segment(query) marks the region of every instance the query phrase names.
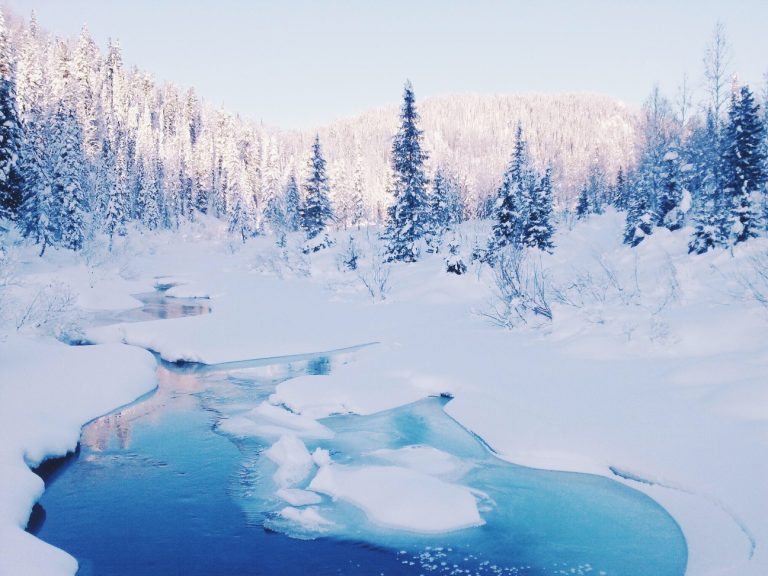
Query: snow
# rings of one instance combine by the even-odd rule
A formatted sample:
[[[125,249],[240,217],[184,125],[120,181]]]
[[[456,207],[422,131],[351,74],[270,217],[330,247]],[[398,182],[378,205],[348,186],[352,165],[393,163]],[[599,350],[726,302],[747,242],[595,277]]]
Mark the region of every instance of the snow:
[[[321,503],[322,497],[318,494],[312,491],[293,488],[281,488],[276,493],[277,496],[289,504],[295,507]]]
[[[154,386],[155,362],[151,355],[140,349],[119,345],[72,347],[47,339],[38,340],[13,336],[6,339],[0,346],[0,435],[3,440],[0,446],[0,574],[11,576],[17,574],[32,575],[74,574],[78,566],[73,558],[24,532],[31,508],[43,491],[43,481],[28,468],[38,465],[48,456],[62,456],[76,448],[81,426],[88,421],[149,391]]]
[[[284,435],[263,454],[279,466],[273,477],[276,484],[282,488],[287,488],[298,484],[305,480],[314,466],[312,457],[303,442],[294,435]]]
[[[382,449],[371,452],[370,455],[387,462],[408,468],[422,473],[447,479],[460,479],[470,469],[472,465],[450,454],[429,446],[411,445],[398,449]]]
[[[326,531],[328,527],[334,524],[322,516],[317,509],[313,507],[303,508],[285,507],[280,511],[280,515],[284,518],[297,524],[313,533]]]
[[[236,436],[245,437],[249,436],[273,438],[280,438],[290,434],[307,439],[329,438],[333,436],[333,432],[315,420],[304,415],[291,413],[278,406],[274,406],[268,403],[263,403],[253,409],[235,416],[223,421],[219,428],[222,432]]]
[[[321,468],[308,487],[313,490],[350,503],[364,511],[369,520],[384,527],[420,533],[441,533],[480,525],[484,523],[479,513],[473,492],[466,487],[446,482],[415,470],[396,466],[349,466],[332,463]]]
[[[472,266],[465,275],[446,274],[442,255],[426,256],[421,263],[392,266],[387,300],[373,302],[357,274],[336,267],[337,247],[286,264],[270,239],[257,239],[237,248],[206,228],[144,238],[117,262],[100,262],[95,270],[54,250],[22,267],[26,293],[54,279],[65,281],[78,295],[78,302],[108,308],[137,305],[130,294],[148,290],[160,276],[183,279],[191,294],[210,296],[211,315],[99,327],[84,327],[87,335],[104,345],[75,348],[29,334],[9,335],[0,346],[0,425],[5,444],[0,449],[0,574],[73,574],[74,560],[21,531],[42,484],[26,465],[74,448],[81,424],[147,391],[153,383],[152,356],[122,342],[159,351],[165,359],[215,363],[330,351],[377,341],[326,375],[303,376],[281,382],[267,403],[229,415],[219,426],[224,433],[268,439],[276,471],[276,496],[288,505],[279,514],[311,531],[332,529],[316,506],[330,498],[362,509],[371,521],[389,529],[428,533],[467,528],[484,522],[474,493],[460,482],[471,463],[420,445],[374,451],[371,463],[349,465],[333,462],[328,449],[307,450],[317,440],[332,445],[333,433],[321,420],[331,414],[371,414],[444,393],[454,396],[444,410],[504,458],[521,465],[604,475],[646,493],[667,509],[682,527],[689,549],[689,576],[768,574],[768,469],[767,310],[752,298],[742,279],[756,277],[752,259],[768,252],[768,241],[758,238],[734,249],[692,256],[686,252],[690,229],[673,232],[657,229],[634,250],[621,245],[624,220],[611,210],[557,233],[555,254],[542,256],[542,264],[564,299],[552,298],[553,322],[505,331],[488,323],[481,314],[493,297],[491,275]],[[457,234],[464,249],[474,245],[471,224]]]

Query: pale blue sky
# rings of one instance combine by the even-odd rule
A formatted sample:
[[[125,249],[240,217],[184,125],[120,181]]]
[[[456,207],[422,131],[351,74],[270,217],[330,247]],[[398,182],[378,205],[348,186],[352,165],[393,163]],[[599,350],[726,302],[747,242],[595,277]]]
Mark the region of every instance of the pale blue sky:
[[[762,90],[764,72],[768,71],[768,0],[612,0],[472,1],[434,0],[340,1],[152,0],[4,0],[7,7],[25,17],[34,8],[41,26],[59,35],[75,35],[86,21],[95,39],[104,48],[108,36],[120,38],[125,61],[152,73],[156,78],[194,87],[208,100],[265,123],[285,127],[311,127],[376,106],[398,102],[405,78],[412,79],[418,99],[439,94],[583,91],[610,94],[631,103],[640,103],[656,81],[671,96],[686,72],[694,86],[701,86],[703,51],[717,20],[724,21],[732,48],[733,67],[741,79]]]

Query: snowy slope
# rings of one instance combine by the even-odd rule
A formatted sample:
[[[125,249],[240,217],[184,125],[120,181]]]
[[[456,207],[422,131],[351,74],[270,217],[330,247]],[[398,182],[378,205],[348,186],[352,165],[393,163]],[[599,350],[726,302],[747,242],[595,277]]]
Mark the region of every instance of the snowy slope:
[[[128,260],[137,277],[121,284],[118,270],[103,266],[101,283],[127,295],[132,283],[152,284],[161,276],[185,282],[190,294],[211,296],[212,315],[88,329],[88,336],[103,342],[125,342],[159,351],[165,358],[217,362],[330,350],[375,341],[381,344],[357,352],[356,360],[325,376],[306,376],[283,382],[270,401],[296,412],[296,423],[275,422],[275,458],[286,465],[283,484],[305,472],[309,463],[280,436],[325,433],[317,419],[335,412],[369,414],[443,392],[455,396],[445,409],[463,425],[481,436],[500,456],[518,464],[606,475],[643,491],[661,503],[679,521],[689,545],[689,575],[761,575],[767,573],[768,451],[768,388],[764,387],[768,368],[768,312],[750,297],[742,279],[751,273],[751,258],[768,250],[761,238],[738,250],[691,257],[686,252],[687,231],[654,234],[634,251],[620,244],[621,216],[611,212],[559,233],[556,254],[541,258],[551,283],[552,322],[504,331],[481,315],[493,299],[493,285],[487,267],[460,277],[444,274],[441,256],[429,256],[419,264],[393,266],[386,300],[373,300],[357,274],[338,267],[338,252],[345,250],[343,236],[335,249],[304,259],[296,254],[284,255],[266,238],[242,246],[231,243],[212,226],[191,228],[178,237],[147,235]],[[45,443],[25,440],[39,425],[30,417],[8,432],[26,450],[57,453],[73,445],[78,424],[148,387],[143,355],[137,361],[136,380],[110,383],[100,404],[66,407],[67,426],[44,428]],[[320,468],[327,470],[313,481],[316,489],[355,502],[375,516],[380,504],[363,501],[356,491],[355,470]],[[19,526],[41,486],[14,489],[15,509],[3,508],[0,520],[8,527]],[[60,262],[55,274],[79,283],[84,268]],[[37,413],[33,397],[18,395],[15,409]],[[322,518],[299,517],[299,509],[287,508],[285,514],[321,527]],[[17,474],[28,474],[17,456],[7,459]],[[71,574],[72,564],[62,563],[47,574]],[[467,226],[463,241],[468,247],[478,227]],[[90,347],[127,355],[126,347]],[[5,562],[20,567],[21,557],[14,553]],[[423,472],[408,470],[409,483]],[[288,494],[303,502],[310,494]],[[35,541],[14,528],[16,537]],[[70,355],[82,352],[57,345]],[[363,256],[361,270],[371,264]]]

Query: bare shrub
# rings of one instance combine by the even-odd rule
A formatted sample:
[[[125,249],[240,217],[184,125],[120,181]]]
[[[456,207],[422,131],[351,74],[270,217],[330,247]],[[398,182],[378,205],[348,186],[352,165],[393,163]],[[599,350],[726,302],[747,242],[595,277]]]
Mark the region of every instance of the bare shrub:
[[[552,310],[548,299],[547,276],[539,260],[530,257],[522,248],[506,248],[495,255],[493,271],[494,295],[490,307],[481,314],[499,326],[510,328],[529,323],[532,317],[537,317],[552,321]]]
[[[37,331],[60,338],[72,338],[80,333],[79,324],[80,317],[76,304],[77,297],[68,285],[57,282],[52,282],[35,291],[31,298],[21,306],[15,321],[16,331],[31,330]]]

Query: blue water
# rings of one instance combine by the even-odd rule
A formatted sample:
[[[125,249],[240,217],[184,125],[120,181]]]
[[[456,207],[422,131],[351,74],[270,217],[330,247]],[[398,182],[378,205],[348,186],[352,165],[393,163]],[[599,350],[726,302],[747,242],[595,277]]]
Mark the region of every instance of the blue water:
[[[275,497],[271,478],[276,466],[261,454],[275,439],[228,436],[217,430],[222,419],[248,410],[268,398],[277,383],[300,374],[324,374],[354,356],[341,354],[206,369],[159,364],[159,388],[152,396],[93,422],[84,428],[79,451],[61,464],[50,479],[31,526],[38,536],[78,558],[81,576],[249,575],[400,574],[586,574],[682,576],[687,556],[684,538],[674,520],[653,500],[614,481],[594,476],[534,470],[502,462],[442,410],[447,399],[433,398],[371,416],[337,415],[322,422],[336,433],[332,440],[306,441],[308,448],[329,448],[334,461],[358,465],[377,463],[374,450],[418,445],[431,446],[462,459],[470,468],[459,481],[485,493],[480,502],[484,526],[436,536],[424,536],[379,528],[352,506],[325,498],[317,509],[336,524],[329,535],[312,539],[276,514],[286,504]]]

